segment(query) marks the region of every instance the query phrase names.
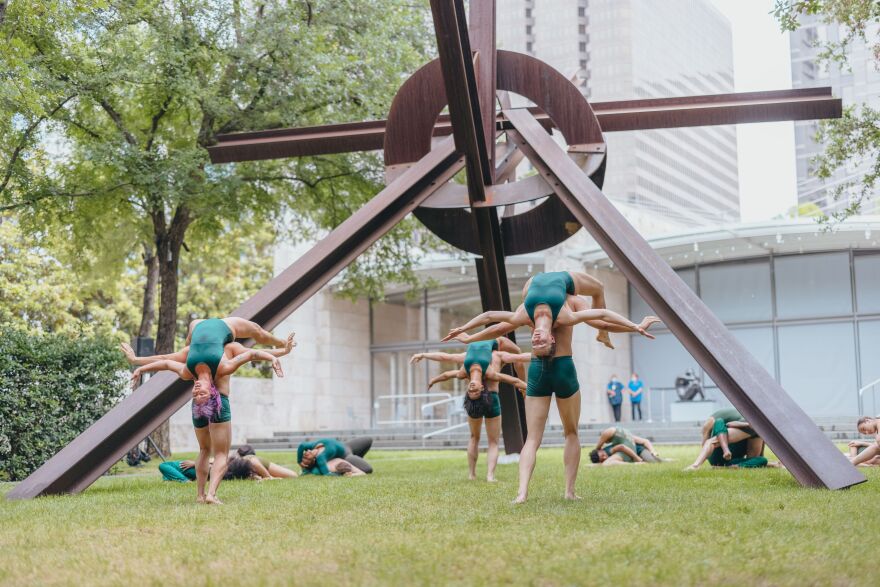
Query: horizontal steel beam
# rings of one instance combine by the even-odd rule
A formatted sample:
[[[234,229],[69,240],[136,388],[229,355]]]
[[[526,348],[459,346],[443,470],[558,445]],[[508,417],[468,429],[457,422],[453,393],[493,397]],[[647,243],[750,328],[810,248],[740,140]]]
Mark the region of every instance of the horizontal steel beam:
[[[355,258],[381,237],[463,167],[463,160],[455,151],[451,137],[390,184],[311,249],[239,307],[233,314],[258,322],[266,329],[273,328],[323,286]],[[123,456],[125,452],[152,432],[190,399],[191,384],[168,373],[160,373],[122,401],[7,494],[7,499],[23,499],[52,494],[77,493],[83,491]]]
[[[697,96],[642,100],[590,103],[604,132],[796,120],[840,118],[842,109],[840,99],[832,97],[830,87]],[[383,148],[385,120],[302,128],[281,129],[221,135],[218,144],[208,148],[212,163],[222,163],[361,151],[379,150]],[[453,132],[448,116],[442,115],[434,128],[434,136],[447,136]],[[553,126],[547,115],[534,108],[530,110],[546,129]],[[496,122],[497,131],[507,129],[500,115]]]
[[[865,478],[825,436],[814,423],[700,299],[653,249],[586,175],[577,167],[527,110],[505,110],[504,114],[519,134],[525,154],[556,190],[557,195],[603,249],[616,266],[753,427],[802,485],[838,489],[864,482]]]

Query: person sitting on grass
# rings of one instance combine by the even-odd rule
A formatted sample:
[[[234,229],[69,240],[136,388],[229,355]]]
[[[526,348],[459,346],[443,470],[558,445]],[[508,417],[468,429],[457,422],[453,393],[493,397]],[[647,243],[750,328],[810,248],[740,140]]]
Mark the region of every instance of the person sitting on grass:
[[[853,449],[853,443],[850,443],[850,461],[853,465],[860,466],[869,466],[876,463],[879,456],[880,458],[880,421],[874,417],[861,417],[857,422],[857,426],[859,433],[867,436],[875,436],[875,441],[855,441],[865,445],[863,450],[859,451],[858,446]],[[855,456],[851,453],[855,449]]]
[[[693,464],[687,467],[685,471],[697,470],[706,460],[714,467],[750,468],[777,467],[782,466],[778,463],[771,463],[763,456],[764,448],[764,441],[749,427],[736,427],[729,430],[728,447],[730,458],[726,458],[724,451],[721,447],[720,439],[716,436],[709,438],[703,445],[701,452]]]
[[[335,463],[332,467],[330,462],[336,459],[345,460],[357,470],[369,475],[374,471],[367,461],[363,458],[372,445],[372,438],[366,437],[359,437],[345,443],[333,438],[318,439],[314,441],[301,443],[297,449],[297,462],[302,469],[302,474],[329,475],[335,472]]]
[[[717,437],[718,444],[721,449],[722,456],[725,460],[729,460],[733,457],[729,447],[729,428],[747,428],[748,424],[739,411],[734,408],[723,408],[713,412],[710,416],[704,423],[702,429],[702,437],[701,444],[705,445],[706,441],[713,437]]]
[[[605,429],[600,434],[596,447],[590,453],[591,463],[611,466],[631,463],[635,464],[660,462],[660,458],[649,439],[636,436],[626,429],[618,426]]]
[[[277,479],[294,478],[298,476],[296,472],[287,468],[272,462],[267,459],[251,454],[241,455],[237,454],[230,458],[227,468],[225,479],[247,479],[259,481]]]

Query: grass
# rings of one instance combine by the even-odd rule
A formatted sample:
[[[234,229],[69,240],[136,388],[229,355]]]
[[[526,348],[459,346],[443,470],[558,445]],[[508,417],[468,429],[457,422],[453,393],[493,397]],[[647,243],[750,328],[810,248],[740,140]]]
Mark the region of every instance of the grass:
[[[14,502],[0,501],[0,585],[67,584],[114,585],[124,584],[377,585],[491,584],[538,585],[695,585],[718,581],[746,585],[848,585],[863,581],[869,571],[863,564],[880,515],[875,505],[880,494],[879,471],[868,470],[869,483],[839,492],[802,489],[784,470],[705,470],[689,474],[679,471],[693,457],[696,447],[664,447],[663,455],[677,460],[661,465],[599,468],[582,466],[577,488],[583,501],[563,501],[561,450],[541,450],[528,504],[512,507],[517,477],[516,465],[499,465],[498,483],[467,482],[464,452],[374,452],[369,455],[377,474],[359,478],[305,478],[286,481],[225,483],[221,488],[222,508],[195,505],[195,485],[161,482],[153,462],[145,474],[104,477],[82,495]],[[272,459],[292,466],[293,454],[275,453]],[[0,484],[0,494],[13,485]],[[485,472],[484,454],[478,471]]]

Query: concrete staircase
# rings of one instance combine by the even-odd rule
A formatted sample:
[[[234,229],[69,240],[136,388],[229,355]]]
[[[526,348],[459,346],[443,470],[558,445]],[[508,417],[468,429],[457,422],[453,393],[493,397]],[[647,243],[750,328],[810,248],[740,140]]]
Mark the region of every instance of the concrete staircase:
[[[271,438],[249,438],[248,442],[257,450],[294,450],[300,442],[326,437],[334,437],[345,439],[360,436],[370,436],[374,438],[373,449],[406,450],[461,449],[467,446],[470,431],[465,427],[426,439],[421,438],[432,429],[403,427],[354,430],[286,431],[275,432]],[[699,442],[701,421],[666,423],[626,422],[621,424],[637,435],[645,437],[658,444],[695,444]],[[850,418],[819,418],[815,420],[820,429],[834,442],[845,442],[860,437],[855,427],[856,417]],[[592,423],[580,425],[580,442],[586,446],[595,442],[601,430],[611,425],[607,423]],[[563,446],[562,426],[547,426],[541,446]],[[485,431],[481,435],[481,445],[486,446]]]

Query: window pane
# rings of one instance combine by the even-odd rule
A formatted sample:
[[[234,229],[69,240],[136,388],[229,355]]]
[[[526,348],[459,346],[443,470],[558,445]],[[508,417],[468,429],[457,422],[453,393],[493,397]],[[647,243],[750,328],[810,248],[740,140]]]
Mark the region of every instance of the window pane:
[[[779,318],[798,318],[841,315],[852,313],[851,288],[848,253],[830,253],[781,257],[775,260],[777,311]]]
[[[700,291],[702,299],[711,308],[718,318],[725,322],[736,322],[769,320],[772,316],[771,287],[769,261],[712,265],[700,269]]]
[[[383,302],[375,302],[372,307],[373,317],[373,344],[379,345],[395,343],[413,342],[423,340],[424,334],[424,325],[423,310],[419,299],[409,300],[402,294],[395,294],[394,296],[390,296]]]
[[[814,417],[835,416],[853,416],[857,414],[857,389],[853,325],[849,323],[833,324],[795,325],[779,327],[779,352],[781,383],[784,388],[809,415]]]
[[[857,306],[860,313],[875,313],[880,312],[880,255],[857,255],[854,259],[856,283]]]
[[[630,284],[629,288],[630,305],[630,318],[635,321],[640,320],[643,316],[656,314]],[[688,286],[692,291],[696,291],[696,278],[694,269],[683,269],[676,272]]]
[[[859,333],[861,368],[861,385],[866,386],[880,379],[880,340],[880,321],[861,321],[859,325]],[[866,414],[877,414],[880,409],[880,388],[865,395],[865,402]]]
[[[776,378],[775,372],[774,349],[773,332],[771,327],[743,328],[735,328],[730,330],[733,335],[771,376]],[[712,390],[711,394],[712,398],[721,401],[726,405],[730,403],[724,398],[723,392]],[[717,387],[713,381],[706,372],[704,378],[706,387]]]

